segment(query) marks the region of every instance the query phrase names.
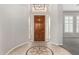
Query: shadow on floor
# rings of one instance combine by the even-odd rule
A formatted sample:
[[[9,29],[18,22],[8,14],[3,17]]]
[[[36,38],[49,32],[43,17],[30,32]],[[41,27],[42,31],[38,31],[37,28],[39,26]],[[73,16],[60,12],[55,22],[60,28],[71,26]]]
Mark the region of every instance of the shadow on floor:
[[[66,46],[62,45],[61,47],[65,48],[67,50],[73,55],[79,55],[79,48],[75,48],[68,46]]]

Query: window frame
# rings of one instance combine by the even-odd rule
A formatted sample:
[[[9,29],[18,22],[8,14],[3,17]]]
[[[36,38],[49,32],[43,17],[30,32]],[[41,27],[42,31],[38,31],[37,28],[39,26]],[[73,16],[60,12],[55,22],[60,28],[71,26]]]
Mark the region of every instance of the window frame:
[[[79,11],[63,11],[63,16],[64,14],[63,19],[63,23],[64,21],[64,16],[67,15],[73,16],[73,32],[71,33],[72,32],[68,33],[70,32],[63,32],[64,36],[65,37],[79,37],[79,31],[77,34],[76,29],[76,16],[79,16]],[[65,24],[64,22],[63,27],[63,31],[65,30],[64,25],[65,27],[64,23]]]
[[[74,18],[73,16],[69,15],[65,15],[64,17],[64,32],[67,33],[73,33],[73,30],[71,31],[69,29],[71,24],[72,26],[72,27],[73,28],[73,22]],[[72,17],[72,23],[70,23],[70,21],[69,17]],[[66,32],[66,27],[65,26],[68,25],[68,28]],[[67,19],[65,19],[65,16],[69,18]],[[67,20],[67,21],[66,22],[66,20]],[[66,23],[67,22],[69,23]]]

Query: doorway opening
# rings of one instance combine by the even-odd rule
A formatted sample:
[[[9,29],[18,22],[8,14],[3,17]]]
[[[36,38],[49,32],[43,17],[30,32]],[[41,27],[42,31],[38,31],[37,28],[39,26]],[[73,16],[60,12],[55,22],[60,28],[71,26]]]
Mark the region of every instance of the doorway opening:
[[[45,15],[34,15],[34,41],[45,41]]]

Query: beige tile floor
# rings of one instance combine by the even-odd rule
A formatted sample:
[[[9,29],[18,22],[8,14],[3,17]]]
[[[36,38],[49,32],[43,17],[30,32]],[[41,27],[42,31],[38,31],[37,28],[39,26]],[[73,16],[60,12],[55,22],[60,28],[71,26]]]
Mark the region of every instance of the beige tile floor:
[[[14,49],[7,54],[10,55],[24,55],[28,54],[29,55],[53,55],[51,54],[56,55],[71,55],[71,53],[67,51],[67,50],[63,48],[53,44],[50,42],[27,42],[27,43]]]

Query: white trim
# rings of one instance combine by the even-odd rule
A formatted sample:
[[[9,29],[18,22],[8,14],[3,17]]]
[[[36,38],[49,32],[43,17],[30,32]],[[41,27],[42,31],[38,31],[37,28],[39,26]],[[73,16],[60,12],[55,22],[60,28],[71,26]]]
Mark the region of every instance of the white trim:
[[[50,15],[48,21],[49,19],[49,27],[48,25],[49,31],[49,41],[50,39]]]
[[[29,39],[31,39],[30,36],[31,32],[30,25],[30,15],[29,18]]]

